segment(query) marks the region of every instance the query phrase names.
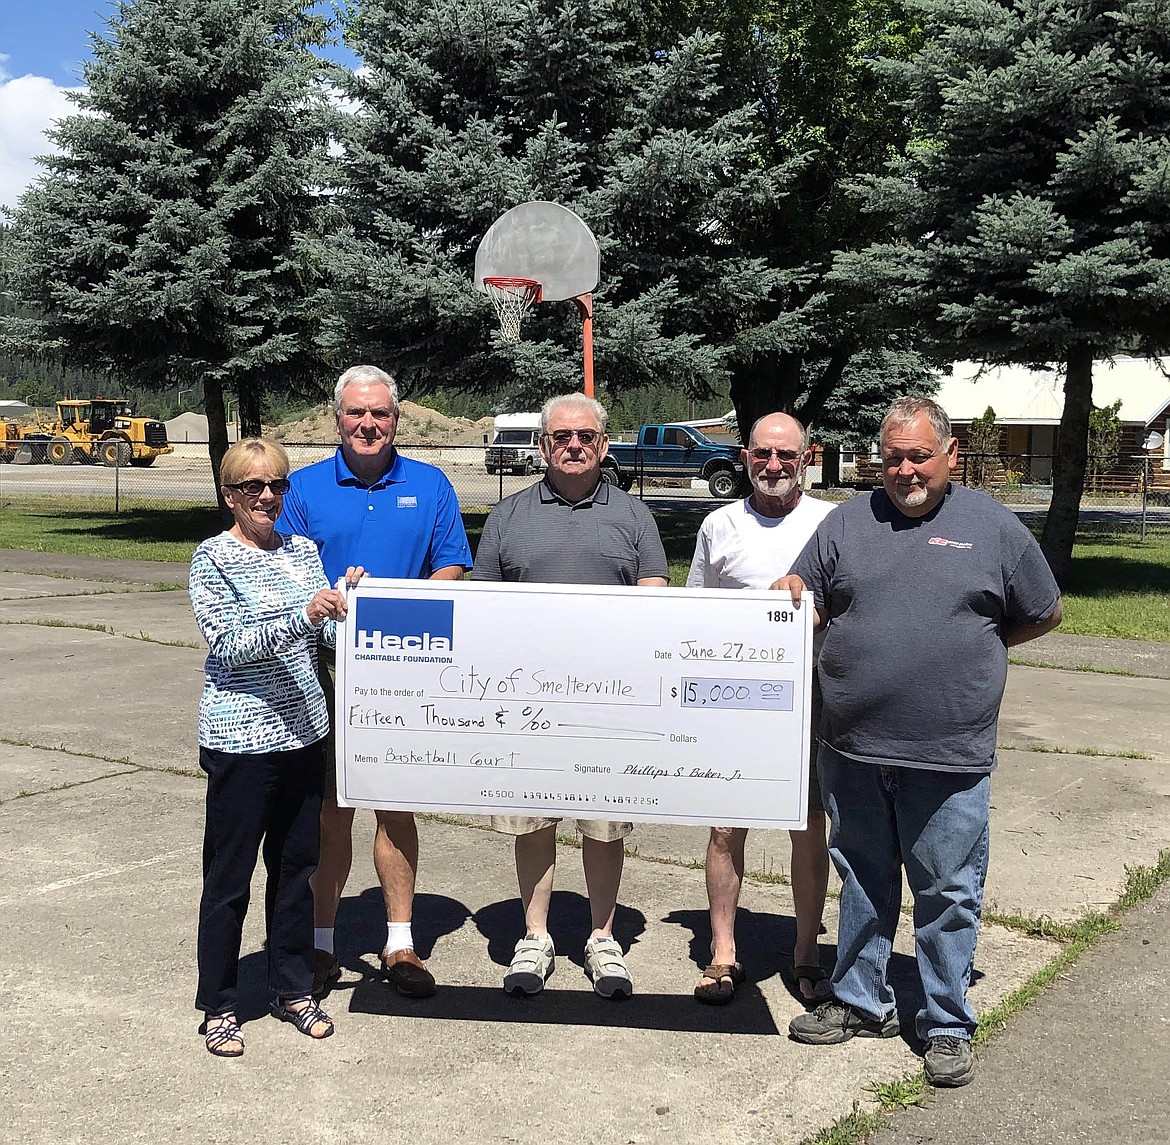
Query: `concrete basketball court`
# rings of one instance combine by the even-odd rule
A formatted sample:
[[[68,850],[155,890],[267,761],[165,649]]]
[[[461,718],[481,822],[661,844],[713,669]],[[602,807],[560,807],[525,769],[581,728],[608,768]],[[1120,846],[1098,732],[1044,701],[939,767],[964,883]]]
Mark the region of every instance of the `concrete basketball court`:
[[[917,990],[907,918],[892,963],[906,1034],[815,1049],[788,1041],[785,1027],[802,1006],[783,978],[795,929],[787,885],[749,877],[744,889],[739,948],[752,980],[727,1008],[700,1007],[691,996],[709,941],[702,870],[705,830],[643,825],[632,835],[616,929],[635,980],[635,998],[612,1004],[594,997],[581,969],[587,914],[578,852],[563,847],[552,916],[558,966],[543,997],[521,1000],[505,997],[499,983],[521,923],[509,841],[470,821],[423,821],[415,937],[441,986],[435,999],[400,999],[374,974],[385,922],[369,855],[374,818],[358,813],[354,867],[337,927],[344,977],[327,1002],[337,1036],[318,1044],[266,1016],[262,982],[262,881],[255,880],[241,969],[247,1055],[235,1062],[206,1054],[193,1005],[204,783],[196,766],[195,716],[204,655],[185,594],[186,567],[0,551],[0,663],[4,665],[0,738],[0,897],[4,922],[0,983],[6,1003],[0,1075],[8,1140],[29,1144],[102,1140],[344,1142],[800,1142],[872,1099],[864,1087],[920,1069],[912,1035]],[[999,738],[1005,748],[993,786],[992,861],[972,1000],[979,1011],[993,1006],[1053,957],[1055,945],[994,921],[1015,914],[1070,920],[1117,900],[1129,864],[1152,864],[1170,843],[1170,645],[1083,640],[1054,634],[1020,651],[1032,660],[1135,670],[1137,677],[1017,666],[1011,670]],[[773,875],[787,871],[788,837],[758,830],[749,836],[748,868]],[[822,954],[830,967],[837,915],[830,899]]]

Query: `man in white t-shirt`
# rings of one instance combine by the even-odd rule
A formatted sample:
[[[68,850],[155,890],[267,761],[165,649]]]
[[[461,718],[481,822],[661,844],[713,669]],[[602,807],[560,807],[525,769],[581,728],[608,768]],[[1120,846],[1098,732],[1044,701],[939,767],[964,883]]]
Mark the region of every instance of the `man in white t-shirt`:
[[[703,520],[686,585],[719,588],[768,588],[777,578],[777,569],[787,570],[834,505],[802,495],[802,478],[810,457],[807,433],[799,421],[785,413],[773,413],[760,418],[753,427],[743,457],[754,490],[746,499],[721,507]],[[803,999],[820,1002],[829,995],[827,976],[819,962],[818,936],[826,897],[829,865],[824,812],[816,770],[816,731],[819,721],[820,698],[814,675],[809,801],[806,831],[791,831],[791,880],[797,924],[792,977]],[[711,962],[695,990],[696,999],[707,1004],[727,1004],[746,975],[737,960],[734,927],[744,867],[746,828],[712,827],[706,857],[706,882],[712,926]]]

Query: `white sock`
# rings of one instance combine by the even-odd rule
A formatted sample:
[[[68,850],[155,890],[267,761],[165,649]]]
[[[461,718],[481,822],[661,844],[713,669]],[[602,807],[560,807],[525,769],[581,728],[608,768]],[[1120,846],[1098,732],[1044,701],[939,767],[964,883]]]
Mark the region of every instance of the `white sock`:
[[[330,953],[334,952],[334,927],[319,927],[314,929],[314,945],[315,949],[319,949]]]
[[[387,922],[387,954],[392,954],[396,951],[407,949],[413,949],[412,926],[411,922],[401,923]]]

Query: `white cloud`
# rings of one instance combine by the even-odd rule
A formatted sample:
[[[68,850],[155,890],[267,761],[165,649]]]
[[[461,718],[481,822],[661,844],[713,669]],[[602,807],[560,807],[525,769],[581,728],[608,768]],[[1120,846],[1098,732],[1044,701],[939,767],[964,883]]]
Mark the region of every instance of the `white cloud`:
[[[53,122],[76,110],[66,97],[66,88],[59,87],[47,78],[30,75],[10,77],[4,68],[6,57],[0,55],[0,205],[14,207],[24,190],[43,170],[35,161],[36,157],[55,150],[43,133]]]

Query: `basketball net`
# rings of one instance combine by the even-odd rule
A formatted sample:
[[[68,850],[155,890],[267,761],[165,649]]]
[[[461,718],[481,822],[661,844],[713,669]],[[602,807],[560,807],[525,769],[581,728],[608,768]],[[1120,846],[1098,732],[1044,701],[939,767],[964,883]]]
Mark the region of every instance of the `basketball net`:
[[[521,340],[521,322],[523,317],[533,306],[541,301],[542,287],[538,281],[524,278],[500,277],[484,277],[483,282],[486,291],[492,300],[499,318],[501,339],[506,342],[515,343]]]

